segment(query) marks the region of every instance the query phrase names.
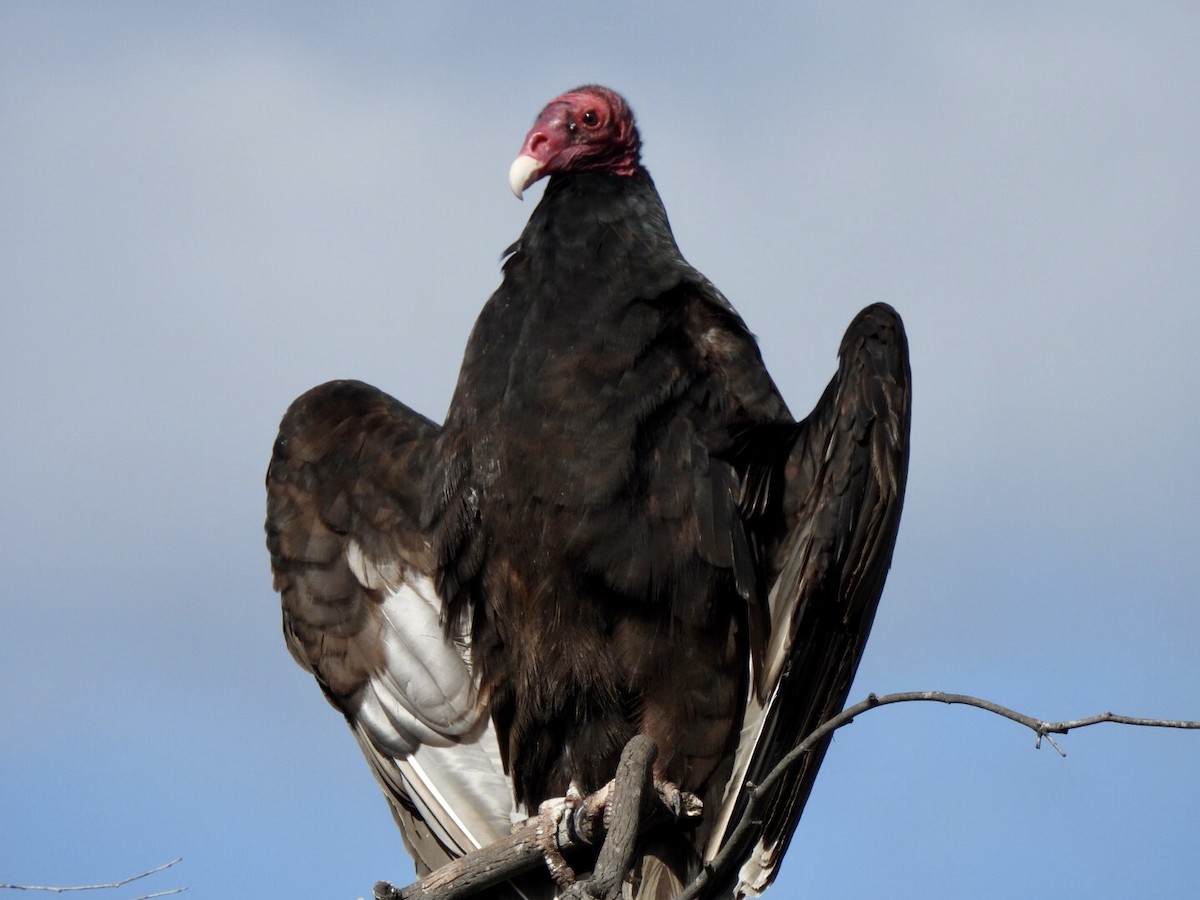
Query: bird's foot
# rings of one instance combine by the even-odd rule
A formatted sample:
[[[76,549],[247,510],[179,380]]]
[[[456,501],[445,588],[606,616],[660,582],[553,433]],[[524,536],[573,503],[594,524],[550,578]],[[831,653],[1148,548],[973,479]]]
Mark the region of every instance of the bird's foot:
[[[693,793],[681,790],[677,784],[656,777],[653,782],[653,786],[658,795],[660,801],[676,821],[698,820],[703,812],[703,801]]]
[[[680,816],[685,805],[684,798],[684,793],[677,784],[663,779],[655,778],[653,782],[654,788],[658,794],[661,801],[676,818]]]
[[[577,881],[576,873],[563,856],[559,846],[570,845],[577,836],[575,820],[577,811],[581,808],[583,796],[575,784],[570,783],[566,796],[545,801],[539,807],[537,818],[537,835],[538,843],[549,872],[558,886],[566,889]]]

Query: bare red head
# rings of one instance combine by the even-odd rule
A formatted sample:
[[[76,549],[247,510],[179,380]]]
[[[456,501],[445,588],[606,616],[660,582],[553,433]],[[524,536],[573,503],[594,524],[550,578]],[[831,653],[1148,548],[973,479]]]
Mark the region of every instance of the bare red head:
[[[520,199],[525,188],[545,176],[568,172],[606,172],[628,176],[639,168],[640,141],[632,113],[626,101],[614,91],[597,85],[586,85],[553,99],[542,111],[525,139],[519,155],[510,168],[509,183],[515,195]]]

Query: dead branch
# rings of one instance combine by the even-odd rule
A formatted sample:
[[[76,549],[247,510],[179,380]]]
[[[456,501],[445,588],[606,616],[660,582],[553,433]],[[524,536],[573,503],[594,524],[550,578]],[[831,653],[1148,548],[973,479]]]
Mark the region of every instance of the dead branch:
[[[570,898],[605,898],[619,895],[621,882],[630,868],[635,837],[666,816],[679,821],[695,820],[700,814],[699,801],[687,794],[683,806],[660,785],[652,795],[652,822],[640,800],[653,757],[645,758],[647,740],[638,737],[626,747],[617,778],[596,793],[582,799],[572,815],[562,815],[548,845],[543,819],[534,819],[507,838],[451,862],[420,881],[400,890],[382,881],[375,886],[375,900],[458,900],[544,864],[547,849],[553,854],[604,841],[592,878],[575,886]],[[1105,722],[1143,727],[1200,729],[1200,721],[1156,719],[1120,715],[1107,712],[1084,718],[1053,722],[1030,716],[993,702],[968,695],[933,691],[872,694],[826,721],[781,759],[759,783],[746,785],[747,805],[732,832],[726,836],[723,848],[676,900],[696,900],[715,874],[737,864],[731,857],[758,822],[759,807],[786,772],[827,736],[872,709],[905,702],[933,702],[976,707],[1023,725],[1034,732],[1038,749],[1044,738],[1062,757],[1066,754],[1051,736]]]
[[[182,858],[176,858],[157,867],[117,881],[106,883],[86,885],[64,886],[49,886],[6,884],[0,884],[0,889],[27,891],[39,891],[59,893],[74,891],[86,891],[118,888],[165,870],[179,863]],[[186,888],[181,887],[143,895],[134,900],[149,900],[164,896],[182,893]]]
[[[1040,748],[1042,738],[1046,739],[1063,758],[1066,754],[1050,736],[1104,722],[1149,727],[1200,729],[1200,721],[1154,719],[1118,715],[1108,712],[1085,718],[1056,722],[1044,721],[990,701],[968,695],[933,691],[903,692],[884,695],[869,694],[866,698],[826,721],[779,761],[757,785],[747,783],[748,803],[736,827],[726,838],[723,848],[705,867],[701,874],[676,900],[695,900],[711,878],[713,872],[722,870],[735,862],[729,857],[755,825],[762,800],[789,769],[814,748],[821,740],[834,731],[854,721],[855,717],[875,708],[905,702],[936,702],[952,705],[973,706],[1029,727],[1036,735],[1035,747]]]
[[[628,743],[623,752],[613,784],[612,799],[606,806],[604,821],[607,832],[590,878],[570,885],[563,895],[563,900],[618,900],[622,883],[633,867],[637,837],[646,826],[654,802],[652,768],[659,750],[653,740],[644,735],[638,735]]]
[[[574,806],[568,804],[551,807],[513,832],[510,836],[452,861],[415,883],[399,890],[385,881],[374,886],[374,900],[460,900],[546,863],[547,855],[561,859],[562,852],[603,843],[591,880],[575,884],[576,898],[595,898],[619,895],[620,884],[630,868],[635,836],[647,827],[667,821],[697,821],[702,810],[698,799],[663,786],[650,784],[650,771],[658,747],[646,736],[637,736],[625,747],[615,779]]]

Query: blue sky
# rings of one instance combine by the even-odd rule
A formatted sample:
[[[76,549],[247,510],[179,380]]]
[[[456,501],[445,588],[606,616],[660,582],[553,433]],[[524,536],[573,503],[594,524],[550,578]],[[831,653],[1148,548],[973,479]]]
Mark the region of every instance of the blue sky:
[[[182,855],[182,864],[152,884],[217,897],[357,898],[379,877],[407,883],[412,869],[351,735],[284,650],[263,542],[263,475],[278,419],[294,395],[333,376],[367,379],[436,419],[445,412],[467,334],[540,190],[518,204],[504,183],[508,166],[540,106],[563,89],[596,80],[625,92],[639,116],[646,154],[685,254],[727,294],[759,336],[769,366],[796,413],[808,410],[833,370],[840,333],[860,306],[883,299],[902,311],[910,334],[915,390],[910,490],[893,570],[853,694],[933,688],[979,694],[1047,719],[1106,711],[1199,719],[1200,361],[1200,13],[1192,4],[608,4],[602,7],[533,1],[522,4],[214,4],[8,2],[0,6],[0,423],[0,722],[0,882],[63,884],[112,880]],[[973,710],[908,706],[874,711],[838,735],[773,895],[1006,898],[1038,889],[1079,897],[1193,897],[1200,735],[1100,726],[1066,736],[1064,760],[1017,727]]]

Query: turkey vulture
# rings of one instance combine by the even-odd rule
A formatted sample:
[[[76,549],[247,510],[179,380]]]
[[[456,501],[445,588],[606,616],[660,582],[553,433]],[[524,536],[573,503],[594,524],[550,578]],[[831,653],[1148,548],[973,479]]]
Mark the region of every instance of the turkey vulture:
[[[721,848],[746,802],[745,787],[844,703],[872,623],[897,535],[907,469],[910,381],[905,334],[895,310],[877,303],[856,315],[841,344],[838,371],[811,413],[797,423],[767,373],[753,336],[725,297],[680,255],[655,185],[641,163],[639,134],[625,100],[594,84],[561,95],[542,110],[509,173],[515,194],[550,175],[543,197],[504,262],[502,283],[483,308],[468,343],[455,393],[441,428],[368,384],[335,380],[295,400],[283,419],[267,476],[267,538],[288,647],[345,717],[378,779],[421,873],[504,835],[514,820],[572,788],[590,793],[611,779],[625,742],[643,732],[659,745],[655,775],[703,798],[705,823],[693,832],[666,831],[644,837],[636,880],[642,896],[670,896]],[[728,871],[714,872],[705,896],[754,895],[770,884],[812,787],[827,741],[773,792],[760,822]]]

